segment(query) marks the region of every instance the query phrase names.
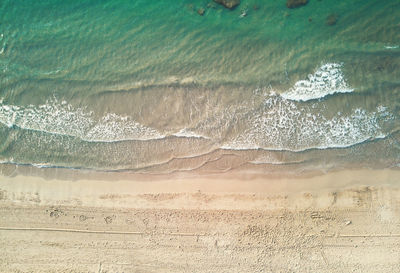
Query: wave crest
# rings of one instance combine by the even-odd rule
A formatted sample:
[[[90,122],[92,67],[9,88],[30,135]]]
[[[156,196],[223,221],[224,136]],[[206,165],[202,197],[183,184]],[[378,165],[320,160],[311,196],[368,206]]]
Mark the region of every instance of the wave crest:
[[[26,107],[22,107],[13,105],[5,105],[0,102],[0,122],[11,128],[11,127],[16,126],[20,128],[62,135],[77,137],[85,141],[94,142],[109,142],[129,140],[146,140],[163,138],[164,136],[155,129],[145,126],[137,122],[126,116],[122,116],[112,113],[105,114],[102,118],[96,120],[93,113],[81,108],[76,108],[64,101],[60,103],[53,99],[40,106],[30,105]]]
[[[346,93],[353,92],[354,89],[350,88],[347,83],[341,69],[344,64],[332,63],[326,63],[317,69],[314,74],[310,74],[306,80],[301,80],[295,83],[293,87],[287,91],[281,94],[283,98],[296,101],[305,101],[322,98],[326,96],[331,95],[337,93]]]
[[[371,112],[358,108],[346,115],[339,112],[334,116],[329,118],[320,113],[313,111],[315,104],[309,107],[284,99],[277,95],[272,94],[265,100],[263,109],[252,114],[248,122],[248,127],[240,134],[224,143],[221,148],[235,150],[261,149],[270,150],[284,150],[297,152],[312,149],[343,148],[355,145],[369,140],[387,137],[381,127],[382,122],[393,119],[393,115],[388,112],[385,107],[381,106],[377,107],[376,111]]]

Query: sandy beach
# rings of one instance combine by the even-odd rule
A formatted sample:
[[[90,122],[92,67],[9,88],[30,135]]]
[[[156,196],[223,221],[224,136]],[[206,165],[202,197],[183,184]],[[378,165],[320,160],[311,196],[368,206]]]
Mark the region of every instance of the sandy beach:
[[[85,174],[84,179],[51,179],[38,176],[0,176],[0,236],[1,244],[0,272],[395,272],[400,270],[400,256],[398,250],[400,242],[400,172],[395,170],[365,170],[346,170],[304,177],[274,178],[231,173],[205,176],[164,178],[155,176],[143,176],[142,180],[122,176],[120,180],[112,181],[106,176]]]
[[[351,1],[291,0],[269,1],[252,0],[154,1],[143,0],[65,1],[60,0],[22,1],[2,0],[0,6],[0,272],[182,273],[245,273],[264,272],[279,273],[400,272],[400,1],[358,0]]]

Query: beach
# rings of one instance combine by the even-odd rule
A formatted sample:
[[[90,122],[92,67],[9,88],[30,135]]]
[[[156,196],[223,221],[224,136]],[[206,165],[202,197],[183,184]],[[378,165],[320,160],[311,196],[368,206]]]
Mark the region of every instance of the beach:
[[[319,272],[400,272],[400,214],[400,2],[396,0],[381,1],[289,0],[272,1],[250,0],[166,0],[153,2],[146,0],[63,1],[59,0],[25,1],[2,0],[0,4],[0,272]]]
[[[126,179],[113,181],[106,177],[81,180],[61,180],[32,176],[1,177],[1,253],[1,272],[221,272],[346,272],[351,269],[355,272],[396,272],[400,267],[398,249],[400,241],[400,186],[400,172],[395,170],[347,170],[305,177],[279,178],[253,177],[247,179],[239,174],[212,175],[199,177],[146,177],[141,180]]]

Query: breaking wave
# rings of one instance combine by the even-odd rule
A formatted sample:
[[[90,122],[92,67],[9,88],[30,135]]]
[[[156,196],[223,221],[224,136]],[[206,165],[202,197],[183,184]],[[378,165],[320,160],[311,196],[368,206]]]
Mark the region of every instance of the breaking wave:
[[[254,149],[277,150],[283,150],[297,152],[312,149],[343,148],[362,143],[369,140],[387,137],[381,127],[381,123],[394,118],[384,106],[377,107],[376,111],[371,112],[358,108],[346,115],[339,112],[332,117],[326,117],[320,112],[314,110],[318,105],[305,106],[283,98],[272,93],[265,101],[263,109],[252,114],[248,121],[248,126],[243,132],[232,139],[225,142],[222,146],[223,149],[243,150]]]
[[[154,129],[143,125],[126,116],[122,116],[112,113],[106,114],[98,120],[95,119],[93,113],[81,108],[76,108],[64,101],[60,103],[55,100],[49,100],[45,104],[37,106],[31,105],[26,107],[11,105],[4,105],[1,100],[0,107],[0,122],[11,128],[15,126],[24,129],[39,131],[55,134],[77,137],[85,141],[94,142],[110,142],[128,140],[142,140],[157,139],[165,137],[161,133]]]
[[[301,80],[295,83],[293,87],[287,91],[281,94],[283,98],[296,101],[307,101],[320,98],[337,93],[348,93],[353,91],[354,89],[350,88],[347,83],[341,69],[343,64],[333,63],[326,63],[317,69],[314,74],[310,74],[306,80]]]
[[[0,122],[10,128],[14,127],[60,135],[72,136],[87,142],[114,142],[132,140],[144,141],[148,140],[163,139],[169,136],[207,142],[215,148],[238,150],[247,150],[262,149],[275,151],[280,150],[297,152],[312,149],[344,148],[375,139],[384,138],[390,133],[382,129],[383,124],[394,117],[385,107],[380,106],[370,112],[361,108],[347,109],[343,113],[337,110],[326,109],[328,104],[322,101],[315,101],[311,103],[304,103],[288,99],[281,95],[265,90],[253,94],[252,98],[222,107],[216,106],[204,111],[204,115],[195,122],[186,128],[184,123],[182,128],[164,128],[160,131],[136,122],[132,116],[123,116],[112,113],[106,113],[99,117],[87,109],[74,107],[65,101],[59,102],[55,99],[49,100],[45,104],[37,106],[32,105],[26,106],[6,105],[0,98]],[[344,86],[344,79],[339,85]],[[329,67],[336,67],[330,63]]]

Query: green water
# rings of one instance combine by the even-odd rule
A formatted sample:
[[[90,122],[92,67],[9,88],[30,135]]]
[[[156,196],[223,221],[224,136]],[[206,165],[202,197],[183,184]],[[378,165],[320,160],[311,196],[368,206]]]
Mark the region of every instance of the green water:
[[[367,166],[398,167],[400,160],[399,142],[400,88],[400,2],[396,0],[386,1],[356,1],[310,0],[307,5],[296,9],[288,9],[283,1],[244,1],[232,12],[211,1],[12,1],[2,0],[0,6],[0,162],[43,166],[89,168],[108,170],[139,170],[163,165],[162,171],[194,169],[213,160],[206,154],[234,152],[246,164],[288,164],[292,162],[318,162],[318,168],[355,164]],[[170,167],[169,162],[192,157],[200,158],[195,164],[184,160]],[[328,15],[337,18],[334,25],[327,25]],[[235,167],[236,161],[227,159],[227,168]],[[201,7],[206,11],[202,17],[197,12]],[[339,151],[345,151],[346,157],[341,156]]]

